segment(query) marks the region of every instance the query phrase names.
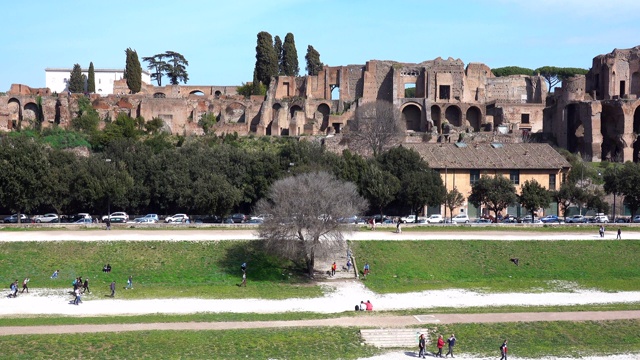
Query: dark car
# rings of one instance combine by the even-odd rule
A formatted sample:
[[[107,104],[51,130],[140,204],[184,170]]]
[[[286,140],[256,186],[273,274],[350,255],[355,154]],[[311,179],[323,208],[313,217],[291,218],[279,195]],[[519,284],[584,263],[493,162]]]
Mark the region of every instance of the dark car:
[[[18,223],[18,219],[19,217],[21,223],[29,223],[32,221],[31,220],[28,216],[24,214],[20,214],[20,215],[18,218],[18,214],[14,214],[4,218],[4,223]]]
[[[556,215],[548,215],[540,219],[543,223],[559,223],[564,222],[563,220]]]
[[[219,216],[215,215],[206,215],[208,216],[198,217],[193,221],[196,223],[221,223],[223,222],[223,218]]]
[[[237,214],[232,214],[230,218],[231,218],[234,223],[242,223],[246,221],[246,217],[245,215],[240,213],[235,213]]]

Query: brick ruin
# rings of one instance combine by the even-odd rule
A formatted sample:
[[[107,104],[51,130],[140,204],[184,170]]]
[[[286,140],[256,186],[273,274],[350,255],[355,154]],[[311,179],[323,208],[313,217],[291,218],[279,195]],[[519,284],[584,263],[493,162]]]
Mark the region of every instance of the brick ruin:
[[[158,116],[164,120],[166,130],[175,134],[194,135],[203,134],[197,120],[204,114],[215,114],[220,121],[214,127],[216,133],[230,133],[281,136],[340,134],[360,104],[383,99],[393,103],[402,114],[407,128],[407,142],[434,142],[457,138],[455,133],[466,133],[465,141],[491,141],[500,136],[502,142],[522,142],[523,134],[538,133],[573,152],[579,152],[590,160],[638,161],[640,142],[636,142],[640,129],[640,46],[594,57],[589,74],[566,79],[553,93],[548,94],[545,80],[539,76],[520,76],[494,77],[489,67],[480,63],[465,64],[459,59],[435,59],[416,64],[391,61],[371,60],[364,65],[326,66],[315,76],[294,77],[280,76],[273,78],[266,95],[247,98],[237,94],[237,86],[218,86],[170,85],[162,87],[144,84],[140,94],[129,94],[124,80],[114,83],[114,94],[106,96],[89,95],[93,105],[103,119],[116,117],[121,111],[133,117],[141,116],[148,120]],[[41,97],[44,127],[55,123],[66,127],[77,110],[77,94],[51,94],[48,89],[34,89],[15,83],[6,95],[0,96],[0,130],[7,130],[33,122],[38,111],[37,96]],[[416,88],[411,97],[406,97],[408,88]]]
[[[640,132],[640,51],[640,45],[630,49],[614,49],[611,53],[597,56],[593,59],[592,66],[587,74],[563,81],[561,88],[557,88],[544,117],[544,131],[554,138],[558,145],[575,153],[579,152],[589,161],[632,161],[637,162],[640,151],[640,143],[636,140]]]

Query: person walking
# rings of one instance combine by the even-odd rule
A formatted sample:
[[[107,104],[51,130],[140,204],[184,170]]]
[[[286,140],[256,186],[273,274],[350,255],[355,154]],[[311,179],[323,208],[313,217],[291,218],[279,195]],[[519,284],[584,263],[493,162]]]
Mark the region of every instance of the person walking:
[[[444,342],[443,335],[439,335],[439,337],[437,341],[437,348],[438,350],[435,356],[436,357],[442,357],[442,349],[444,345]]]
[[[349,273],[352,265],[351,260],[352,259],[348,259],[346,264],[347,268],[347,270]]]
[[[85,292],[90,293],[89,286],[89,278],[87,278],[84,280],[83,287],[83,292],[82,290],[83,294]]]
[[[49,278],[53,279],[57,279],[59,274],[59,270],[55,270],[51,277]]]
[[[397,222],[396,229],[396,233],[401,233],[402,229],[401,231],[401,221],[398,217]]]
[[[24,279],[22,285],[22,289],[21,293],[24,293],[25,289],[26,290],[28,294],[29,290],[28,292],[28,282],[31,280],[28,277]]]
[[[105,221],[106,226],[106,230],[111,230],[111,222],[110,217],[106,217],[108,218]]]
[[[110,285],[111,295],[109,295],[113,298],[115,295],[116,286],[116,282],[114,281],[112,281]]]
[[[621,239],[621,230],[619,227],[617,231],[617,235],[616,239],[622,240]]]
[[[425,354],[426,354],[425,350],[426,342],[424,334],[420,334],[420,335],[418,343],[419,347],[419,352],[418,357],[421,358],[426,358]]]
[[[337,267],[337,265],[335,261],[334,261],[332,265],[331,266],[331,275],[332,277],[335,276],[336,271]]]
[[[501,356],[500,360],[507,360],[507,340],[506,338],[500,347],[501,352]]]
[[[601,225],[599,229],[599,233],[601,238],[604,237],[605,232],[605,228],[604,225]]]
[[[81,292],[80,288],[77,288],[74,293],[75,293],[75,300],[72,302],[76,305],[80,305],[79,304],[81,301]]]
[[[126,289],[133,289],[133,285],[132,276],[131,274],[128,278],[127,282],[127,286]]]
[[[457,340],[455,337],[455,334],[452,334],[450,338],[449,337],[447,341],[448,345],[448,351],[445,357],[448,357],[448,355],[451,355],[452,358],[454,358],[454,354],[453,350]]]
[[[368,274],[370,270],[370,267],[368,263],[369,262],[365,263],[363,270],[364,278],[365,276],[365,279]]]
[[[244,271],[242,277],[242,281],[240,285],[242,287],[246,287],[246,271]]]

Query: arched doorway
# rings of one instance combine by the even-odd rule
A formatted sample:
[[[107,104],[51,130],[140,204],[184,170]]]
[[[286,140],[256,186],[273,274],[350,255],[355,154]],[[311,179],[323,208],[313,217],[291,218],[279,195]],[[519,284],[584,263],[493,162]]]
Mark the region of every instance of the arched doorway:
[[[233,103],[228,105],[225,111],[226,118],[226,122],[233,123],[246,123],[245,114],[245,106],[239,103]]]
[[[159,92],[158,93],[154,93],[153,97],[156,98],[166,98],[166,94]]]
[[[450,105],[452,106],[447,107],[445,111],[445,118],[451,125],[455,127],[459,127],[462,126],[461,119],[461,111],[459,107],[455,105]]]
[[[441,110],[439,106],[435,105],[433,105],[430,110],[431,114],[431,118],[436,129],[438,129],[438,132],[441,133]]]
[[[640,73],[638,72],[634,72],[631,77],[630,92],[630,94],[634,94],[640,97]]]
[[[402,111],[403,118],[405,122],[407,130],[420,131],[421,119],[422,112],[420,108],[416,105],[410,104],[405,107]]]
[[[296,113],[302,111],[302,109],[301,107],[297,105],[292,105],[290,109],[290,115],[292,120],[295,119]]]
[[[272,126],[274,122],[275,121],[277,125],[277,121],[279,114],[280,110],[282,109],[282,105],[278,103],[276,103],[272,105],[272,109],[271,120],[267,126],[266,133],[266,135],[272,135]]]
[[[482,123],[482,114],[479,108],[477,107],[473,106],[468,109],[466,114],[466,118],[469,123],[469,124],[476,132],[480,131],[480,127]]]
[[[329,126],[329,122],[330,108],[328,105],[323,103],[318,106],[317,111],[322,114],[322,122],[320,126],[320,130],[321,132],[325,132]]]
[[[204,96],[204,93],[202,91],[198,90],[194,90],[189,93],[189,95]]]
[[[19,128],[22,117],[21,106],[19,100],[15,98],[11,98],[8,102],[8,106],[9,120],[7,126],[8,130],[9,129]]]
[[[567,150],[573,153],[579,152],[584,153],[584,126],[580,117],[577,104],[570,104],[565,108],[567,129]]]
[[[35,103],[31,102],[26,104],[25,103],[23,114],[23,119],[27,120],[30,123],[35,124],[35,122],[38,118],[38,115],[39,111],[38,107]]]
[[[622,155],[623,149],[625,145],[621,135],[624,133],[624,115],[620,105],[603,104],[601,116],[601,132],[602,136],[601,155],[601,160],[612,161],[618,160]]]

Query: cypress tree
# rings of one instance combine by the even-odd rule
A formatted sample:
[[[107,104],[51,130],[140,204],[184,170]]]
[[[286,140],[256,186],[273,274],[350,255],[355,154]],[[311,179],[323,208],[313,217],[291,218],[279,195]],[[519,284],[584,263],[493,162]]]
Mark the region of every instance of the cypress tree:
[[[73,93],[80,93],[84,92],[84,80],[82,74],[82,70],[79,64],[75,64],[70,74],[68,85],[68,90]]]
[[[271,77],[278,75],[278,58],[274,49],[272,36],[267,32],[262,32],[258,33],[257,38],[256,54],[255,77],[258,81],[267,86],[270,84]]]
[[[87,91],[90,93],[95,93],[95,71],[94,66],[92,62],[90,62],[90,64],[88,72]]]
[[[319,71],[323,68],[324,64],[320,60],[320,56],[319,52],[314,49],[313,46],[309,45],[307,51],[307,53],[305,57],[307,65],[306,68],[308,75],[315,76],[317,75]]]
[[[278,75],[280,75],[284,74],[283,67],[283,48],[281,38],[277,35],[274,40],[274,49],[276,53],[276,55],[278,59]]]
[[[298,76],[299,72],[299,67],[298,56],[295,44],[294,35],[291,33],[287,33],[284,41],[282,54],[283,62],[282,69],[283,67],[283,73],[288,76]]]
[[[141,88],[142,79],[142,71],[138,56],[136,51],[131,49],[132,48],[127,48],[125,52],[126,56],[125,79],[126,79],[127,85],[131,92],[135,94],[139,92]]]

